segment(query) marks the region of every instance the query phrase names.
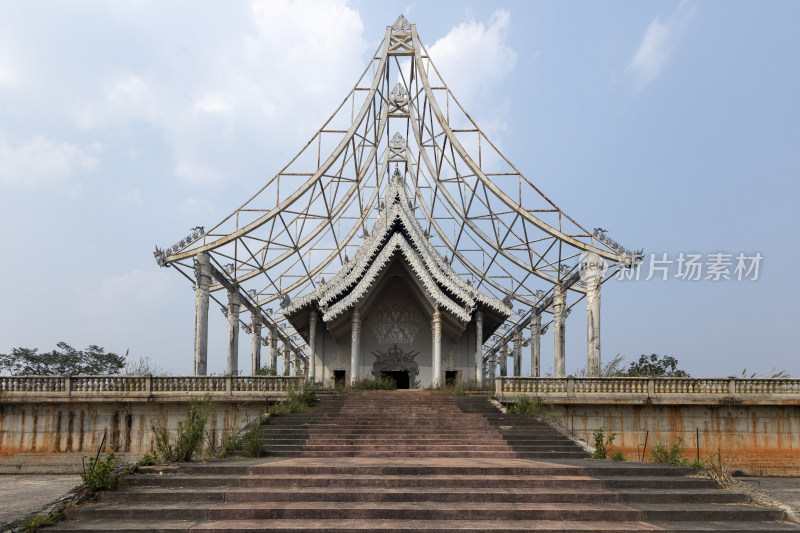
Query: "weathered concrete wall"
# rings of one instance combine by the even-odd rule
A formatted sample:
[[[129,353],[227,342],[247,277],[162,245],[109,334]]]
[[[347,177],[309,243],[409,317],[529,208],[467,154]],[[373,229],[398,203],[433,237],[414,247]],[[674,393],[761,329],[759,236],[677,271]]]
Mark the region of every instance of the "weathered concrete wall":
[[[749,475],[800,476],[800,405],[668,405],[634,404],[554,404],[554,411],[563,425],[576,436],[593,445],[592,432],[602,426],[606,435],[617,434],[611,449],[623,451],[627,460],[636,460],[643,455],[647,461],[655,443],[671,444],[675,437],[682,437],[686,446],[684,456],[690,461],[696,459],[699,450],[701,460],[719,451],[722,462]]]
[[[165,420],[168,428],[173,432],[177,429],[178,421],[186,417],[189,407],[189,400],[148,401],[73,401],[66,400],[50,402],[26,402],[20,401],[0,403],[0,455],[23,453],[51,454],[83,452],[89,454],[96,453],[106,432],[105,452],[114,451],[142,455],[154,449],[154,441],[151,425],[153,419]],[[206,426],[205,449],[219,446],[225,435],[265,412],[266,402],[240,401],[213,401],[214,407]]]

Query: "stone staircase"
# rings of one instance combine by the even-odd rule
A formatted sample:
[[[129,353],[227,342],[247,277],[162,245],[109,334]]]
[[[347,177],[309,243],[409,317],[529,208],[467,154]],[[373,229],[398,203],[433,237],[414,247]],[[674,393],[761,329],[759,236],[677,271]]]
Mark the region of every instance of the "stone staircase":
[[[327,413],[317,421],[298,457],[376,457],[461,458],[516,458],[517,454],[500,436],[492,425],[480,413],[467,413],[460,410],[454,397],[425,391],[408,390],[404,391],[368,391],[348,393],[339,410]]]
[[[97,503],[68,510],[69,520],[51,529],[55,531],[274,532],[320,531],[325,532],[375,531],[379,532],[658,531],[690,532],[709,531],[800,531],[797,526],[780,522],[783,512],[746,505],[744,495],[715,489],[708,479],[689,477],[693,470],[645,464],[596,461],[574,458],[575,445],[553,435],[532,416],[503,415],[483,398],[447,396],[426,391],[369,391],[319,397],[318,405],[302,415],[280,415],[260,429],[272,452],[286,458],[243,460],[145,468],[142,473],[125,478],[121,490],[100,494]],[[527,459],[528,454],[545,454],[539,460]]]
[[[455,398],[456,403],[463,412],[480,414],[495,428],[516,454],[518,458],[531,459],[573,459],[590,458],[589,454],[571,440],[540,420],[539,416],[531,414],[504,414],[482,396],[462,396]]]
[[[318,400],[311,410],[305,413],[296,413],[271,416],[268,423],[260,426],[256,430],[265,446],[268,457],[296,457],[308,439],[312,428],[315,428],[324,417],[338,413],[346,399],[345,395],[324,391],[317,393]],[[241,455],[245,454],[243,445],[241,442],[237,451]]]

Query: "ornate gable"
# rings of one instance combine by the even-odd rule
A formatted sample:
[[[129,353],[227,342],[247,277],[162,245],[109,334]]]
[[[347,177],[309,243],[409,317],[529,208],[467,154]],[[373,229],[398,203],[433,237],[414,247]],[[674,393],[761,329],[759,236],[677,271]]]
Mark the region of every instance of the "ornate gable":
[[[450,265],[432,245],[414,216],[401,173],[396,165],[385,194],[385,206],[371,232],[365,239],[353,257],[326,283],[322,283],[312,292],[288,304],[283,311],[291,322],[302,311],[316,308],[321,313],[323,321],[330,322],[358,305],[373,288],[380,275],[395,258],[401,258],[417,278],[427,295],[442,309],[464,324],[470,321],[473,313],[479,309],[487,309],[504,319],[512,313],[512,309],[502,301],[490,295],[483,294],[459,277]]]

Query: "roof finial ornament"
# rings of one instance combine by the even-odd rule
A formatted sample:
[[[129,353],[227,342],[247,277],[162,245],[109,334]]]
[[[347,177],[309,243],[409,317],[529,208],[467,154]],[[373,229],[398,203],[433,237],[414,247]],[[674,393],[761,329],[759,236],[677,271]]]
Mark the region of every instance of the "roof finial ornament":
[[[394,171],[392,175],[393,180],[400,181],[402,180],[402,175],[399,169],[398,162],[397,164],[396,162]]]
[[[390,146],[394,148],[400,149],[405,147],[405,139],[400,132],[396,132],[389,142]]]
[[[410,32],[410,25],[407,19],[401,14],[400,15],[395,22],[392,27],[392,33],[398,32],[402,32],[406,33]]]

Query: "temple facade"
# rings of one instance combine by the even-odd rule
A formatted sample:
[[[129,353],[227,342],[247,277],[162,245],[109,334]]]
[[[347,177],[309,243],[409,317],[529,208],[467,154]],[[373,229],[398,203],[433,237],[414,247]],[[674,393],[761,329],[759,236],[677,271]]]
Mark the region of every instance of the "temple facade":
[[[484,380],[482,345],[512,312],[509,303],[483,293],[457,275],[449,263],[434,247],[414,216],[402,173],[396,165],[388,185],[378,219],[357,251],[330,280],[321,283],[310,293],[287,303],[283,311],[290,323],[304,338],[310,348],[308,376],[329,386],[350,383],[360,379],[386,377],[394,380],[400,388],[421,388],[445,384],[450,381]]]

